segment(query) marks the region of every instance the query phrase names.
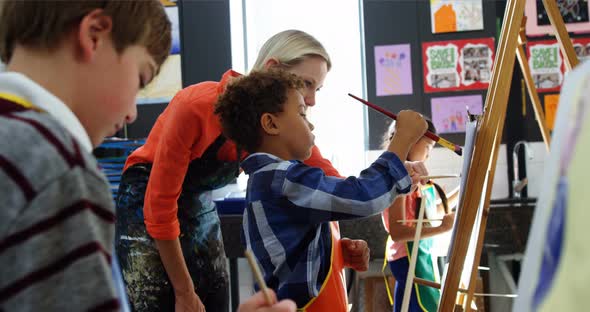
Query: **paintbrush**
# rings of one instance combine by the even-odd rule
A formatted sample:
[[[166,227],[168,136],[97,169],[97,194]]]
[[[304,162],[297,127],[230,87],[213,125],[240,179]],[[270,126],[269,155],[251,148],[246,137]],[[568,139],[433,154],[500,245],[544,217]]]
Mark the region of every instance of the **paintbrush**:
[[[267,303],[270,306],[274,304],[274,303],[268,291],[268,288],[263,278],[259,268],[253,255],[251,251],[246,249],[245,252],[244,252],[256,280],[259,285],[260,288],[263,293]]]
[[[432,132],[427,131],[424,136],[431,139],[442,146],[447,148],[451,150],[457,154],[457,155],[462,156],[462,149],[460,146],[440,137]],[[376,105],[369,102],[349,93],[348,95],[364,104],[385,115],[395,120],[398,119],[396,115]]]

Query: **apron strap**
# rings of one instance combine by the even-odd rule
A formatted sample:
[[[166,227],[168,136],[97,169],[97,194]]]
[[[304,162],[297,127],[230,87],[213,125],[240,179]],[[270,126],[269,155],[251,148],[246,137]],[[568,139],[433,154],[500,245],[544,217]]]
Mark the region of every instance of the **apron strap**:
[[[385,271],[386,268],[388,263],[387,258],[387,249],[389,245],[389,241],[391,240],[389,233],[386,241],[385,250],[384,260],[382,268],[382,272],[384,279],[386,290],[390,305],[394,306],[393,305],[393,299],[391,291]]]
[[[223,134],[220,134],[210,146],[206,150],[203,154],[201,158],[206,159],[215,159],[219,150],[220,150],[222,146],[226,143],[227,139]],[[240,148],[236,146],[236,165],[234,177],[239,177],[240,160],[241,161],[240,157],[241,152]]]
[[[346,312],[348,301],[343,279],[343,273],[344,265],[340,241],[335,234],[339,232],[334,222],[329,222],[332,243],[331,262],[331,266],[317,297],[312,298],[304,307],[298,309],[298,311],[314,312],[331,311]]]
[[[217,155],[217,153],[226,141],[226,138],[221,133],[210,146],[206,149],[201,158],[210,159],[208,158],[214,159]]]

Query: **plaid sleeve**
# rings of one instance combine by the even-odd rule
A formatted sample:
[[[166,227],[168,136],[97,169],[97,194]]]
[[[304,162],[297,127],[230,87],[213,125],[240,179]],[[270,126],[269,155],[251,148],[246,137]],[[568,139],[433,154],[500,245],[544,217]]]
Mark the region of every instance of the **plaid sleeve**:
[[[370,167],[362,171],[358,177],[339,178],[326,176],[321,169],[310,167],[300,163],[293,164],[286,169],[282,187],[282,195],[295,205],[307,209],[307,213],[313,214],[312,221],[317,222],[331,221],[369,216],[380,212],[387,208],[398,194],[407,193],[411,185],[411,180],[403,164],[395,154],[385,151]],[[301,213],[305,213],[304,209]]]

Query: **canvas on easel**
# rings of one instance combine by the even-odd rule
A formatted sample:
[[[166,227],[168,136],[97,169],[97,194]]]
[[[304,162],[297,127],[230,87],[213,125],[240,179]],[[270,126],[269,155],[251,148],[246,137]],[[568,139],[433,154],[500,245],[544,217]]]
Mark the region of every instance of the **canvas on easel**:
[[[535,210],[519,281],[518,297],[512,311],[524,312],[533,311],[570,311],[579,310],[581,304],[585,301],[587,292],[587,282],[590,277],[590,272],[587,268],[587,260],[590,256],[590,250],[587,246],[587,221],[590,216],[587,206],[589,195],[585,187],[588,168],[589,143],[588,110],[590,103],[586,94],[590,84],[590,63],[585,63],[568,75],[562,88],[553,137],[552,148],[546,163],[542,181],[543,185]]]
[[[460,218],[462,205],[461,204],[465,195],[467,179],[466,178],[469,174],[473,152],[475,145],[477,126],[478,128],[479,118],[466,123],[466,137],[463,151],[462,178],[460,182],[459,208],[457,212],[457,216],[455,222]],[[471,267],[475,259],[476,251],[479,233],[478,231],[472,231],[469,241],[469,245],[467,251],[465,259],[465,267]],[[463,289],[468,289],[470,285],[470,278],[471,276],[469,270],[462,270],[459,287]],[[479,224],[481,221],[483,209],[482,205],[483,203],[483,198],[482,198],[476,219],[475,224]],[[447,256],[449,259],[454,246],[453,244],[454,239],[452,239]],[[452,238],[456,238],[458,234],[458,227],[454,226],[453,229]],[[445,280],[448,269],[448,265],[446,265],[443,272],[443,276],[442,280]],[[444,290],[444,283],[441,288]]]

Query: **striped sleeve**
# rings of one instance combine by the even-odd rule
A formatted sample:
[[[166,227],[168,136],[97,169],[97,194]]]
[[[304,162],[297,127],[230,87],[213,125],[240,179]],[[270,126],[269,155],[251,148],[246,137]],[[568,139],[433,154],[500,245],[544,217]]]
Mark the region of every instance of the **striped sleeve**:
[[[369,216],[380,212],[387,208],[398,194],[406,193],[410,190],[411,180],[402,162],[393,153],[385,152],[368,168],[362,171],[359,177],[338,178],[326,176],[322,170],[310,167],[300,163],[292,164],[286,171],[282,187],[282,195],[286,196],[290,202],[297,206],[308,209],[308,213],[313,215],[314,222],[332,221]]]
[[[81,168],[74,168],[50,184],[38,193],[12,222],[10,229],[0,240],[0,259],[2,275],[0,282],[0,305],[8,311],[17,310],[37,310],[41,304],[44,311],[91,310],[96,309],[103,311],[119,309],[119,304],[113,283],[110,264],[112,255],[113,230],[115,217],[112,207],[108,205],[108,201],[101,200],[102,187],[101,182]]]
[[[0,116],[0,264],[0,311],[65,311],[78,310],[101,311],[118,310],[120,306],[112,279],[111,260],[113,247],[115,212],[108,185],[92,155],[82,150],[75,140],[58,122],[48,115],[29,111],[19,113],[9,113]]]

